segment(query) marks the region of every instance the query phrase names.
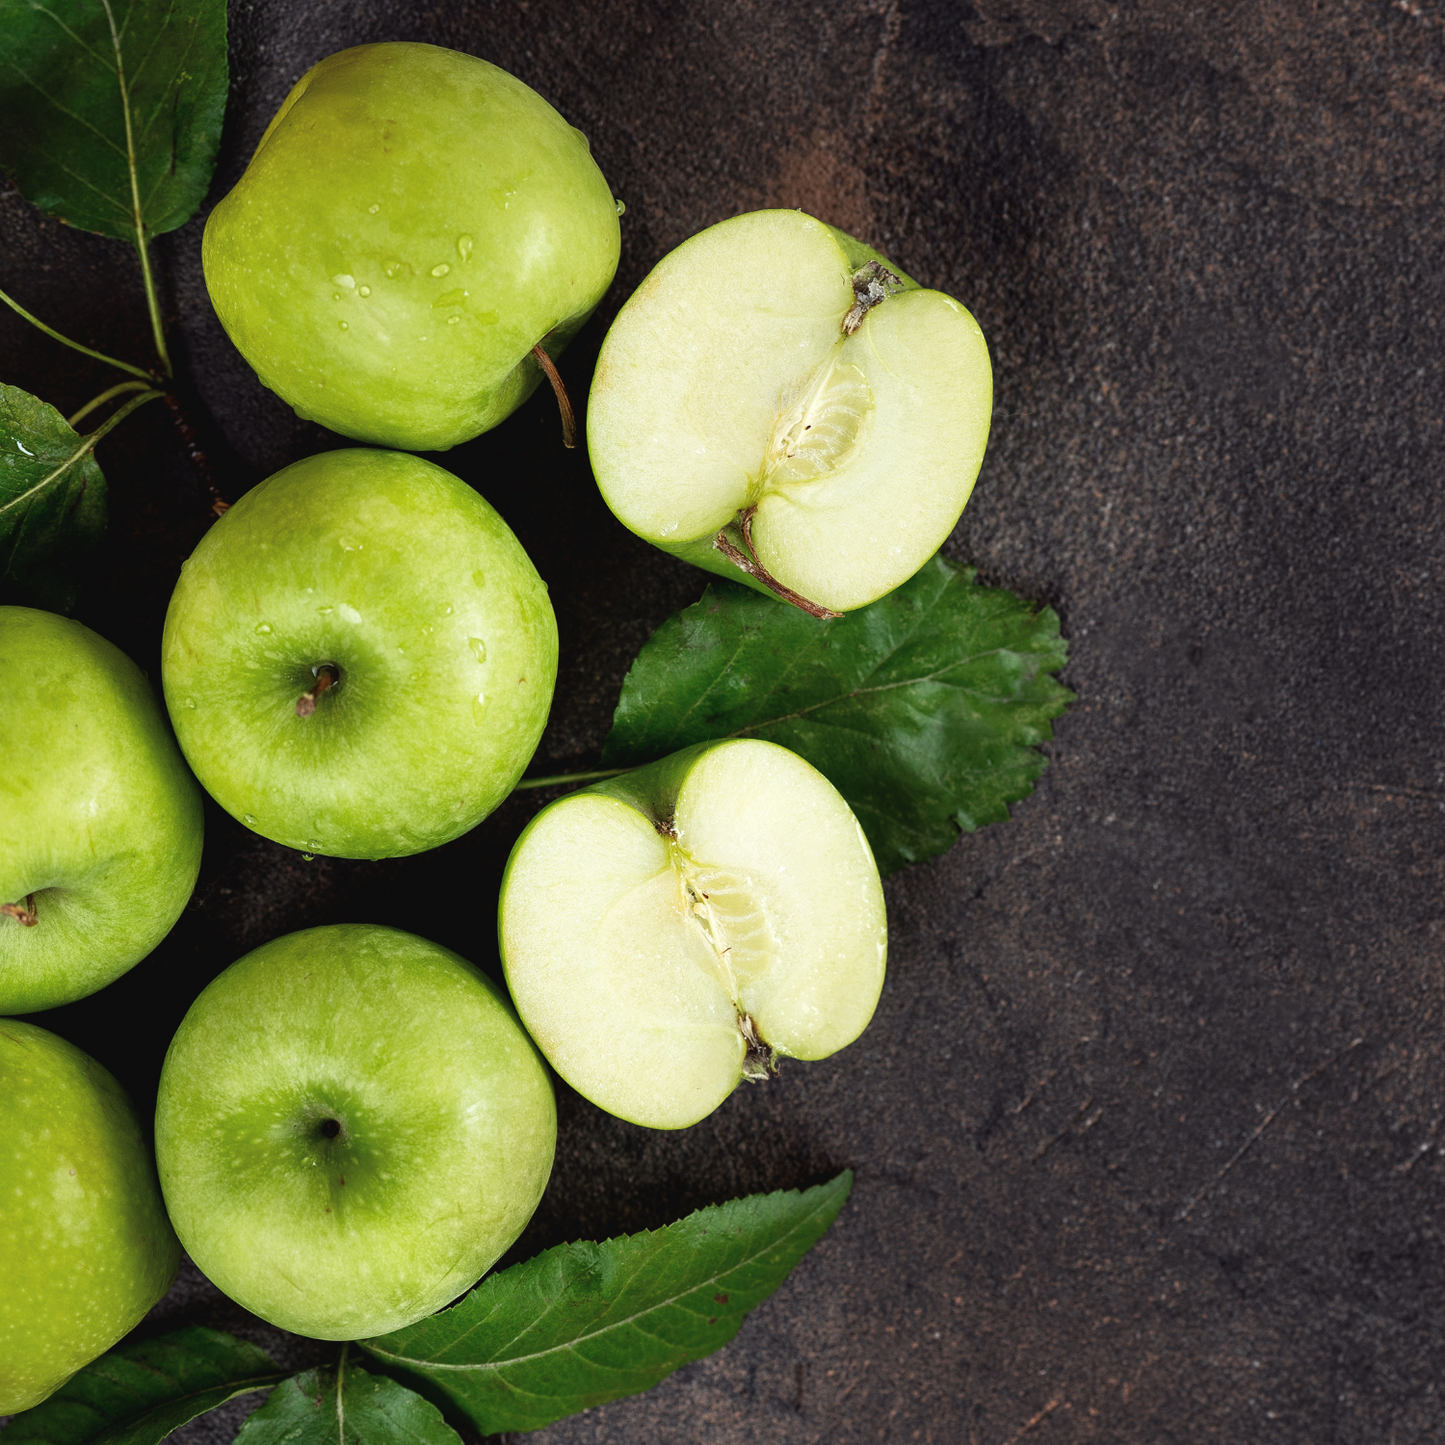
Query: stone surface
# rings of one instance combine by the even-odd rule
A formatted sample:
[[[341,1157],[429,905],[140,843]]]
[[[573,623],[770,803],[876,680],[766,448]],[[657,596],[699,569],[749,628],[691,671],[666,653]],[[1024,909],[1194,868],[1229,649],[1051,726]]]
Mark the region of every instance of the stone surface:
[[[532,1437],[549,1445],[780,1442],[1431,1442],[1445,1437],[1445,1157],[1445,892],[1442,497],[1445,493],[1445,9],[1440,0],[1103,4],[1103,0],[691,5],[257,0],[232,7],[234,96],[212,199],[225,192],[294,79],[332,49],[383,37],[428,40],[483,54],[535,86],[583,130],[627,211],[619,282],[561,367],[580,401],[607,319],[661,254],[707,223],[759,205],[800,206],[858,235],[975,311],[995,353],[998,412],[980,484],[947,552],[1062,614],[1079,703],[1058,727],[1051,768],[1015,818],[890,881],[890,978],[874,1026],[845,1054],[746,1091],[687,1134],[652,1134],[608,1118],[563,1089],[557,1174],[517,1257],[555,1241],[654,1226],[708,1201],[858,1170],[856,1193],[835,1228],[728,1348],[642,1395],[560,1423]],[[459,843],[397,864],[304,862],[211,812],[203,877],[191,909],[156,955],[101,995],[38,1020],[91,1051],[148,1105],[168,1037],[199,988],[237,956],[284,930],[353,918],[408,926],[496,969],[491,919],[502,863],[538,797],[522,794]],[[553,589],[564,649],[554,717],[535,766],[554,772],[594,760],[629,660],[654,626],[697,595],[704,579],[625,534],[600,504],[581,453],[563,453],[550,398],[540,395],[505,425],[444,459],[506,515]],[[155,673],[161,616],[180,563],[207,525],[207,504],[164,413],[148,408],[101,446],[114,501],[111,542],[79,614]],[[199,272],[200,219],[156,247],[177,350],[213,420],[220,483],[233,494],[287,462],[337,442],[262,390],[215,324]],[[4,286],[62,330],[129,357],[146,355],[147,324],[133,260],[120,245],[60,228],[3,191]],[[110,379],[5,313],[0,319],[4,377],[72,410]],[[320,1348],[261,1327],[188,1273],[156,1316],[237,1328],[300,1365]],[[229,1440],[240,1404],[176,1438]]]

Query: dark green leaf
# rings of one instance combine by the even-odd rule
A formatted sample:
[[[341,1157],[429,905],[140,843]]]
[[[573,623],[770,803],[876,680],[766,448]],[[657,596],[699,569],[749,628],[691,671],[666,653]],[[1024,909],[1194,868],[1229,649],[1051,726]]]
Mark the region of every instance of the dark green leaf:
[[[1067,651],[1052,609],[1038,609],[1009,592],[974,585],[974,573],[937,556],[896,592],[838,620],[819,623],[796,608],[733,584],[713,584],[698,602],[664,622],[644,646],[626,678],[602,758],[604,767],[647,763],[693,743],[734,736],[763,738],[795,750],[828,777],[859,817],[883,874],[950,848],[959,830],[1007,819],[1008,804],[1028,795],[1047,761],[1033,746],[1052,737],[1051,722],[1074,696],[1050,676],[1066,663]]]
[[[0,384],[0,600],[27,601],[54,611],[67,611],[75,599],[77,566],[99,541],[106,527],[106,492],[103,474],[90,451],[68,468],[65,463],[83,449],[84,441],[54,408],[18,388]]]
[[[775,1290],[831,1223],[848,1196],[853,1176],[847,1171],[821,1187],[751,1197],[700,1210],[665,1228],[605,1242],[561,1245],[482,1281],[460,1304],[413,1326],[360,1344],[415,1387],[463,1412],[482,1433],[533,1429],[605,1401],[649,1389],[682,1365],[717,1350],[735,1335],[745,1314]]]
[[[6,1445],[156,1445],[179,1427],[235,1396],[274,1385],[287,1376],[259,1348],[231,1336],[200,1327],[188,1327],[160,1337],[121,1345],[85,1367],[44,1403],[15,1417],[0,1437]]]
[[[225,0],[67,0],[0,0],[0,163],[29,201],[75,226],[139,243],[180,226],[194,214],[207,191],[218,148],[228,83]]]
[[[434,1405],[393,1380],[371,1375],[348,1361],[342,1368],[326,1367],[295,1376],[274,1390],[267,1402],[249,1416],[236,1438],[235,1445],[413,1445],[460,1445],[460,1440]]]

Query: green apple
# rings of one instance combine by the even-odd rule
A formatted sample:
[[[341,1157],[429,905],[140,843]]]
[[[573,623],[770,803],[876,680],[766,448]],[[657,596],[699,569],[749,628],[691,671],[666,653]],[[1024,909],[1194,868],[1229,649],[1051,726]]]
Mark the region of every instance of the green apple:
[[[984,454],[991,412],[991,370],[986,343],[974,318],[955,299],[920,287],[869,248],[799,211],[769,210],[740,215],[700,232],[664,258],[626,303],[606,337],[592,384],[586,434],[593,470],[608,505],[628,529],[676,556],[826,614],[862,607],[905,582],[946,541],[970,494]]]
[[[184,567],[168,610],[163,641],[163,689],[182,749],[205,788],[229,813],[268,838],[308,853],[361,858],[400,856],[436,847],[472,828],[510,792],[535,750],[547,717],[556,673],[557,633],[547,590],[511,530],[480,496],[448,471],[406,453],[347,448],[296,462],[251,490],[212,527]]]
[[[356,439],[407,449],[444,450],[498,424],[529,396],[543,374],[532,352],[539,344],[555,356],[592,312],[614,276],[620,248],[618,207],[581,134],[526,85],[484,60],[422,43],[384,43],[344,50],[314,65],[298,82],[264,134],[243,178],[211,213],[203,240],[206,283],[221,323],[264,383],[306,417]]]
[[[879,877],[868,843],[846,802],[819,772],[786,748],[758,740],[735,740],[687,748],[662,761],[564,797],[543,810],[526,829],[511,854],[502,886],[499,932],[507,983],[524,1024],[558,1074],[594,1104],[629,1121],[656,1128],[686,1128],[715,1110],[744,1078],[766,1078],[778,1055],[807,1060],[826,1058],[859,1037],[873,1015],[885,975],[886,919]]]
[[[203,831],[202,796],[177,749],[164,715],[140,669],[113,645],[76,621],[23,607],[0,607],[0,981],[0,1014],[28,1013],[57,1006],[93,993],[129,969],[163,940],[190,898],[200,866]]]
[[[499,990],[471,965],[445,948],[395,929],[355,924],[316,928],[284,936],[248,954],[213,981],[191,1007],[167,1051],[159,1088],[155,1135],[161,1184],[175,1229],[194,1263],[227,1295],[279,1328],[322,1339],[348,1340],[398,1329],[444,1306],[469,1287],[516,1239],[537,1207],[551,1170],[556,1134],[555,1103],[545,1067]]]
[[[150,1151],[128,1098],[114,1078],[93,1059],[49,1031],[12,1019],[0,1019],[0,1330],[0,1416],[34,1407],[128,1332],[166,1292],[178,1269],[181,1248],[166,1216]]]

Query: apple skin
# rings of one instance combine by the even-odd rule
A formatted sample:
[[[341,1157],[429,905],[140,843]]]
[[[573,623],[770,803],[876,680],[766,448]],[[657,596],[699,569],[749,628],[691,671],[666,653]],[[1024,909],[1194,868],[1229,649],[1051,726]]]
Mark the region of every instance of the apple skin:
[[[167,1291],[179,1266],[180,1246],[166,1215],[148,1145],[126,1094],[112,1076],[93,1059],[52,1033],[18,1020],[0,1018],[0,1257],[4,1262],[4,1286],[0,1290],[0,1416],[26,1410],[42,1402],[76,1372],[123,1337]]]
[[[524,83],[479,58],[421,43],[383,43],[342,50],[317,64],[301,78],[266,131],[242,179],[211,213],[204,235],[203,263],[210,296],[224,328],[263,382],[303,416],[358,440],[411,450],[445,450],[498,424],[529,396],[543,375],[530,350],[540,342],[554,358],[595,308],[615,274],[621,243],[616,203],[581,134]]]
[[[555,1102],[546,1068],[503,995],[477,969],[445,948],[396,929],[348,923],[279,937],[231,965],[193,1003],[168,1049],[161,1076],[155,1120],[161,1186],[176,1230],[193,1261],[225,1294],[278,1327],[320,1339],[347,1340],[388,1332],[432,1313],[466,1290],[520,1235],[542,1195],[552,1166],[556,1128]]]
[[[202,797],[173,740],[167,721],[140,669],[118,649],[79,622],[24,607],[0,607],[0,895],[0,903],[23,905],[33,893],[38,922],[32,927],[0,914],[0,1014],[26,1013],[55,1007],[96,992],[145,957],[168,933],[190,898],[200,866],[203,834]]]
[[[509,528],[485,500],[448,471],[405,453],[356,448],[320,454],[287,467],[246,494],[211,528],[184,567],[167,612],[163,645],[163,688],[181,747],[204,787],[229,813],[268,838],[307,853],[357,858],[402,856],[438,846],[473,828],[509,793],[533,754],[546,722],[556,675],[557,628],[545,585]],[[296,715],[297,699],[314,685],[313,668],[325,661],[341,666],[341,683],[305,718]]]

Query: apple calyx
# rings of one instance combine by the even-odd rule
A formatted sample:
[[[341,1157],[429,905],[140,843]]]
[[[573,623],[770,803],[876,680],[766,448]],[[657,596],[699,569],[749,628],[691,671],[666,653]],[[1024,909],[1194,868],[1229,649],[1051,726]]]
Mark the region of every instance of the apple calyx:
[[[738,1028],[748,1047],[742,1065],[742,1076],[748,1083],[761,1083],[777,1073],[777,1053],[758,1033],[756,1024],[750,1015],[740,1013],[738,1017]]]
[[[905,288],[901,278],[877,261],[871,260],[850,278],[855,298],[854,303],[843,319],[842,328],[845,335],[853,335],[869,312],[889,297]]]
[[[298,717],[309,717],[315,712],[318,699],[328,691],[334,689],[341,681],[341,671],[339,665],[325,661],[312,667],[312,673],[316,680],[314,686],[297,700],[295,710]]]
[[[756,505],[750,505],[739,510],[737,516],[747,556],[728,537],[726,528],[718,531],[712,545],[738,567],[761,583],[782,600],[799,608],[819,620],[839,619],[843,614],[820,606],[782,584],[770,574],[757,558],[751,534],[752,519],[757,509]]]
[[[28,894],[24,905],[16,903],[7,903],[0,906],[0,915],[12,917],[25,927],[33,927],[37,925],[38,919],[34,894]]]
[[[575,415],[565,386],[551,358],[540,343],[532,347],[532,354],[548,379],[555,394],[560,413],[563,432],[563,446],[568,449],[575,449],[576,443]]]

